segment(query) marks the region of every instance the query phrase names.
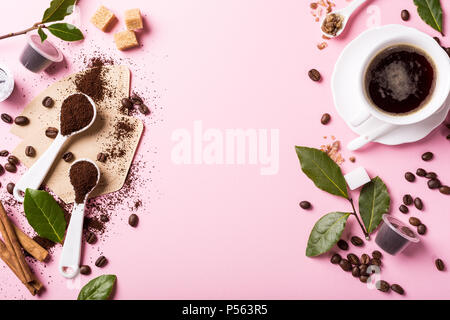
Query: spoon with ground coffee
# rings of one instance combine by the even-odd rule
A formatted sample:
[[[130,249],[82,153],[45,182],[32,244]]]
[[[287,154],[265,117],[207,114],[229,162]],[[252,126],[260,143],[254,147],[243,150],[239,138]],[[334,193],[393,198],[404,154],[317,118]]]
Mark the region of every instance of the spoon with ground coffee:
[[[89,195],[99,182],[100,176],[100,171],[98,167],[93,161],[86,159],[82,159],[73,163],[69,171],[69,178],[75,192],[75,201],[65,239],[59,265],[59,270],[62,275],[67,278],[73,278],[78,274],[80,261],[81,249],[81,242],[84,218],[85,205]]]
[[[34,189],[38,189],[45,178],[62,147],[68,139],[78,134],[87,130],[95,121],[97,113],[94,101],[88,96],[84,94],[74,94],[67,97],[62,104],[60,114],[60,129],[58,135],[48,149],[44,153],[28,170],[21,178],[15,186],[13,193],[16,200],[20,202],[24,202],[24,195],[27,188]]]

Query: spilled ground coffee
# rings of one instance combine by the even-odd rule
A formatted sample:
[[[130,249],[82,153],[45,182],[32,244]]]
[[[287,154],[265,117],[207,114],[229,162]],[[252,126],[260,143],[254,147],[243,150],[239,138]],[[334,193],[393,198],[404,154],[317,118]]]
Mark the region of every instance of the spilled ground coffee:
[[[91,122],[94,116],[94,111],[92,106],[87,97],[82,94],[74,94],[65,99],[63,103],[61,109],[61,133],[63,136],[67,136],[84,128]]]
[[[75,192],[75,203],[79,204],[83,203],[86,197],[95,187],[97,183],[98,177],[98,172],[96,167],[91,163],[87,161],[80,161],[71,166],[69,174],[70,180]]]

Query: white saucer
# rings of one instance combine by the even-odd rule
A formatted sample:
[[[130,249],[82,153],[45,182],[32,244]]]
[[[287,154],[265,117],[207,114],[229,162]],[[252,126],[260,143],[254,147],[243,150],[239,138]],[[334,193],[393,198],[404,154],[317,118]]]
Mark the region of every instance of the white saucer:
[[[360,103],[363,103],[354,92],[355,88],[359,87],[358,81],[360,81],[358,75],[361,69],[364,59],[370,52],[374,45],[387,33],[404,32],[407,28],[409,31],[420,32],[415,29],[410,28],[399,25],[388,25],[367,30],[348,44],[341,54],[336,63],[333,74],[331,84],[334,102],[336,108],[339,114],[353,131],[360,135],[371,131],[384,123],[380,120],[373,118],[358,127],[353,127],[350,123],[350,121],[358,111]],[[392,145],[414,142],[424,138],[444,121],[450,109],[450,95],[443,107],[436,113],[422,122],[416,124],[400,126],[394,130],[373,141],[383,144]]]

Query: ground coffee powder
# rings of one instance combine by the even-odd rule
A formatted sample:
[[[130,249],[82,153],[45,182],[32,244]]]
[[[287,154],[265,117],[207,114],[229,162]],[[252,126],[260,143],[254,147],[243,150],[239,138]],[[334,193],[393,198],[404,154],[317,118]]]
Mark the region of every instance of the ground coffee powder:
[[[87,161],[80,161],[71,166],[69,174],[71,183],[74,188],[75,194],[75,203],[79,204],[83,203],[87,195],[93,190],[97,183],[98,177],[98,172],[96,167],[91,163]]]
[[[94,116],[94,111],[92,106],[87,97],[82,94],[74,94],[65,99],[62,105],[61,112],[61,122],[60,129],[62,135],[65,136],[73,133],[82,129],[88,125],[92,120]]]

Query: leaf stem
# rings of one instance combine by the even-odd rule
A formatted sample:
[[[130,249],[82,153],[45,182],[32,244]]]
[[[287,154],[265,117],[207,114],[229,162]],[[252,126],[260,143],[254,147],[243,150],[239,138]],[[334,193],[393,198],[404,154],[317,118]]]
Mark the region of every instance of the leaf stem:
[[[0,40],[8,38],[25,34],[30,31],[37,29],[40,27],[44,27],[42,24],[42,22],[37,22],[31,27],[21,31],[10,33],[6,34],[2,36],[0,36]]]
[[[360,226],[365,236],[366,240],[370,240],[370,237],[368,233],[365,229],[359,218],[355,208],[353,199],[351,198],[348,199],[351,204],[353,210],[352,215],[354,215]]]

